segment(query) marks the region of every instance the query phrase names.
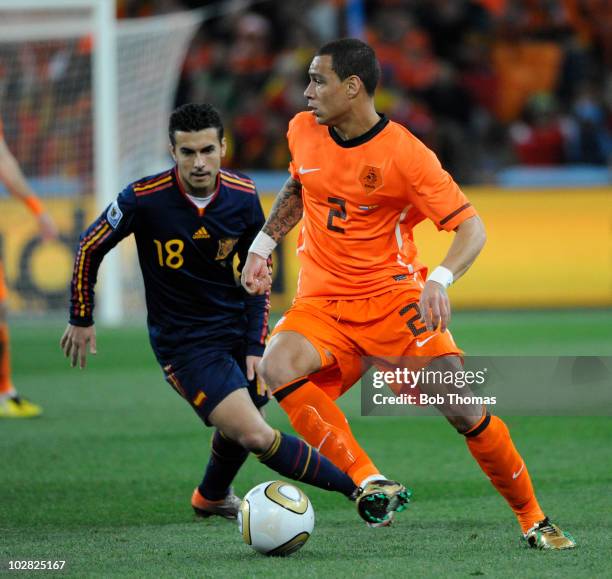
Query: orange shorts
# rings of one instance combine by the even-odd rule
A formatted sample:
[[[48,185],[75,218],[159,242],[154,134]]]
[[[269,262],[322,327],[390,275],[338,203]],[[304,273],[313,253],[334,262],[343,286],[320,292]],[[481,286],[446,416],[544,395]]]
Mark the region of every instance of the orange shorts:
[[[301,334],[317,349],[321,359],[321,369],[309,378],[335,400],[350,388],[359,379],[372,363],[378,367],[392,367],[394,358],[409,358],[418,369],[424,367],[434,358],[446,355],[463,355],[462,350],[456,345],[450,332],[430,331],[419,321],[420,313],[418,306],[421,289],[403,286],[373,297],[351,300],[331,300],[316,298],[298,298],[275,326],[272,336],[284,331],[291,331]]]
[[[0,302],[5,301],[7,298],[7,287],[5,282],[4,273],[2,265],[2,263],[0,260]]]

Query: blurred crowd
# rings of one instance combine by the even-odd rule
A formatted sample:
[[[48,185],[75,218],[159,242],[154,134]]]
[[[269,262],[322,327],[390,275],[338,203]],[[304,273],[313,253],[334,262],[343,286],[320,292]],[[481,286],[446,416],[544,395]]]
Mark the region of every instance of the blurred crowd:
[[[3,125],[5,138],[27,176],[54,175],[90,177],[93,171],[93,153],[91,75],[91,56],[92,44],[89,38],[71,39],[57,39],[26,43],[14,42],[0,42],[0,115]]]
[[[377,108],[403,124],[437,152],[445,167],[462,183],[490,182],[499,169],[514,164],[534,166],[574,164],[606,165],[612,159],[612,2],[607,0],[366,0],[366,40],[375,47],[384,73],[377,98]],[[305,107],[304,90],[307,83],[307,67],[317,47],[329,40],[347,34],[345,2],[341,0],[275,1],[256,3],[239,15],[207,21],[193,43],[182,76],[176,102],[210,101],[223,111],[231,139],[233,165],[245,168],[285,169],[288,160],[285,136],[288,119]]]
[[[366,27],[363,36],[376,48],[384,76],[377,94],[377,108],[407,127],[437,153],[445,167],[462,183],[491,183],[499,170],[510,165],[557,166],[572,164],[609,165],[612,158],[612,2],[608,0],[368,0],[364,2]],[[346,0],[228,0],[209,2],[182,0],[117,0],[120,18],[142,17],[205,6],[210,13],[190,46],[176,95],[175,104],[209,101],[219,108],[225,120],[230,148],[229,165],[245,169],[286,170],[288,155],[285,137],[288,122],[296,112],[304,109],[308,66],[317,48],[326,41],[349,34]],[[49,45],[14,51],[4,61],[0,50],[0,104],[7,131],[16,140],[12,145],[25,168],[44,173],[56,164],[57,151],[73,148],[82,153],[91,150],[91,132],[82,130],[91,120],[90,73],[90,44],[84,39],[77,41],[57,41],[57,48]],[[42,91],[34,98],[22,99],[23,88],[38,75],[46,75],[57,84],[76,83],[70,90]],[[49,99],[68,98],[59,104],[65,115],[52,114]],[[40,138],[44,127],[54,127],[52,139]],[[82,117],[83,123],[75,123],[75,115]]]

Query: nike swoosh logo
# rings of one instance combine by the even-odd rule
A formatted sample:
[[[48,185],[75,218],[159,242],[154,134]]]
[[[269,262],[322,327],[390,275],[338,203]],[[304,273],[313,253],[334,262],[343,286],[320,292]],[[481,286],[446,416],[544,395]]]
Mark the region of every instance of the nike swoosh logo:
[[[517,472],[513,473],[512,477],[513,479],[517,479],[518,477],[522,472],[524,470],[525,464],[523,463],[521,467]]]
[[[426,344],[429,340],[433,339],[438,334],[434,334],[421,341],[417,340],[416,343],[417,347],[421,347]]]
[[[305,174],[313,172],[320,171],[320,168],[312,168],[306,169],[302,167],[304,166],[300,166],[298,173],[302,175]]]

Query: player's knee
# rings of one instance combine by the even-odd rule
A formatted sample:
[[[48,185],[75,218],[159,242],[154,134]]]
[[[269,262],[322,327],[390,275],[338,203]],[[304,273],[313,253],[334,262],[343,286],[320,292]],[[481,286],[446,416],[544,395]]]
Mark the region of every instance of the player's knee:
[[[267,450],[271,446],[274,441],[274,432],[271,427],[264,428],[249,429],[239,433],[236,437],[239,444],[244,448],[254,453],[261,453]]]
[[[258,367],[258,374],[273,392],[287,383],[317,371],[321,366],[320,354],[316,349],[306,338],[294,332],[283,332],[273,337],[265,352],[262,360]]]
[[[291,360],[287,360],[284,364],[278,356],[272,355],[262,359],[257,369],[258,376],[264,381],[273,392],[283,385],[301,376],[299,372],[291,362]]]

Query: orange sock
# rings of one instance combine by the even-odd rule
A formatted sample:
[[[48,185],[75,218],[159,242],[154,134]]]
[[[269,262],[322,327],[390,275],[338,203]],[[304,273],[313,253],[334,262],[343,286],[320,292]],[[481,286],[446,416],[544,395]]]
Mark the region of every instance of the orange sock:
[[[5,323],[0,325],[0,395],[7,394],[13,391],[13,385],[11,381],[10,368],[9,337],[8,325]]]
[[[367,477],[380,473],[367,454],[356,441],[344,414],[327,394],[306,378],[300,378],[289,383],[275,392],[275,397],[288,416],[294,429],[311,445],[316,448],[346,474],[358,485]]]
[[[516,515],[524,533],[535,524],[543,520],[545,516],[541,509],[535,496],[531,480],[525,464],[521,456],[515,448],[506,425],[500,418],[491,415],[487,412],[480,422],[465,434],[468,448],[484,472],[489,478],[494,486],[506,500]]]

